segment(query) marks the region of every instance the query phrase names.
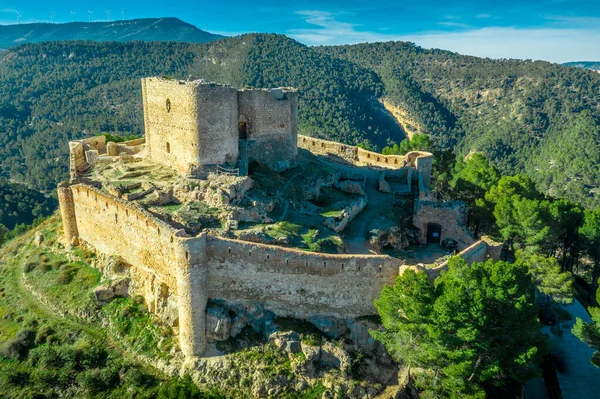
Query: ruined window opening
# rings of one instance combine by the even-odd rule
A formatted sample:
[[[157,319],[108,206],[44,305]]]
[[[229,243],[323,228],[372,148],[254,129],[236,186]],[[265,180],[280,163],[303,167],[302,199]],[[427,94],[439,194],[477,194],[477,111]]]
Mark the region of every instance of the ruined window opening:
[[[119,214],[115,213],[115,223],[118,223],[118,215]]]
[[[248,135],[247,122],[239,122],[238,125],[238,129],[239,139],[244,140],[246,140]]]
[[[362,270],[361,269],[359,265],[358,267],[358,271]]]
[[[305,266],[308,266],[308,262],[306,260],[305,262]]]
[[[107,210],[108,208],[108,202],[105,202],[105,206]]]
[[[341,264],[341,269],[344,270],[344,263]]]
[[[398,164],[398,159],[395,159],[395,164]]]
[[[157,227],[157,233],[160,235],[161,232],[159,227]]]
[[[271,257],[267,254],[266,257],[267,260]]]
[[[382,271],[382,267],[381,264],[379,267],[379,271]]]
[[[171,103],[170,99],[167,98],[166,103],[166,107],[167,113],[170,113],[171,109]]]
[[[325,148],[326,144],[325,146],[325,143],[321,143],[321,147],[324,148]]]
[[[326,268],[326,261],[324,261],[324,268]]]
[[[166,149],[167,153],[170,153],[170,144],[168,141],[166,144]]]
[[[170,238],[170,242],[173,243],[174,239],[172,235]]]
[[[127,208],[125,212],[127,217],[128,215],[129,217],[129,214]]]
[[[251,251],[248,252],[249,258],[251,255]]]
[[[189,252],[187,250],[186,252],[186,259],[189,260],[190,258]]]
[[[230,246],[228,249],[229,254],[230,252],[230,255],[232,250]]]
[[[145,222],[146,227],[150,226],[149,225],[148,221]]]
[[[290,260],[286,259],[286,265],[289,265],[289,261]]]

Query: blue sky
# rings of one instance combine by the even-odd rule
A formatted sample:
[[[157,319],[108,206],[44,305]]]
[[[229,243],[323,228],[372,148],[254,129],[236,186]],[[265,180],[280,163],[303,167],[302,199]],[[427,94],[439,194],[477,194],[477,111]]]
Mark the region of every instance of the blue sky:
[[[233,35],[250,32],[282,33],[310,45],[351,43],[396,40],[412,41],[426,48],[436,47],[472,55],[496,58],[542,59],[557,62],[580,60],[600,60],[600,0],[541,0],[525,1],[507,0],[503,1],[467,0],[452,1],[430,0],[384,1],[328,0],[316,2],[307,0],[250,2],[237,0],[221,1],[190,1],[186,0],[154,2],[134,0],[92,2],[65,0],[60,1],[20,0],[0,0],[0,24],[16,23],[19,11],[22,23],[31,22],[35,16],[37,21],[50,21],[50,14],[54,12],[56,22],[70,22],[74,11],[75,21],[88,21],[88,10],[93,11],[92,21],[107,21],[106,10],[111,9],[111,19],[121,19],[123,8],[127,19],[137,18],[173,16],[212,32]]]

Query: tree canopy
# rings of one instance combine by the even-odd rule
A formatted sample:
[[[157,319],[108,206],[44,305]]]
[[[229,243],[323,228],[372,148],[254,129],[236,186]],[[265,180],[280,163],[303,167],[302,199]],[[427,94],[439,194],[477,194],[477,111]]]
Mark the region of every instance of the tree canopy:
[[[522,264],[490,261],[468,265],[461,257],[454,257],[449,260],[448,270],[438,277],[433,287],[426,273],[408,270],[398,277],[393,286],[383,288],[380,298],[374,302],[382,321],[385,331],[372,331],[372,335],[383,343],[395,359],[413,368],[419,367],[431,370],[426,384],[417,384],[419,389],[452,398],[484,398],[486,388],[504,384],[509,380],[526,381],[540,372],[539,365],[546,350],[544,337],[540,331],[533,283],[527,267]]]

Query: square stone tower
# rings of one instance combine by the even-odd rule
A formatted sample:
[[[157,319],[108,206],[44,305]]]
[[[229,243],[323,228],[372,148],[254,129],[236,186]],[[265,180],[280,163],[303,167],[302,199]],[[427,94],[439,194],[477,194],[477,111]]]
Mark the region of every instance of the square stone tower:
[[[297,153],[297,90],[289,88],[238,90],[230,86],[207,82],[202,80],[182,81],[157,77],[142,79],[145,131],[148,155],[150,159],[171,167],[185,174],[194,174],[203,167],[217,165],[240,169],[240,174],[246,174],[249,162],[255,160],[279,172],[294,166]]]

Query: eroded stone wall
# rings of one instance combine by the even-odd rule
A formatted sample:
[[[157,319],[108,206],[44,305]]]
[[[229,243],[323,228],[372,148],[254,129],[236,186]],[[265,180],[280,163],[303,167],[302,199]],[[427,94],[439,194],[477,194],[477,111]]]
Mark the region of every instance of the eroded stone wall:
[[[249,161],[253,160],[266,165],[278,172],[294,167],[297,153],[297,120],[298,94],[296,89],[278,88],[276,89],[248,89],[240,90],[238,94],[238,113],[239,123],[245,124]]]
[[[298,147],[309,151],[315,154],[331,156],[340,158],[357,166],[371,166],[379,168],[396,170],[405,167],[410,167],[420,172],[423,176],[423,187],[429,191],[433,157],[431,153],[419,151],[414,151],[410,152],[405,155],[385,155],[370,151],[357,147],[301,135],[298,135]]]
[[[382,287],[386,284],[393,284],[395,278],[399,273],[401,261],[387,256],[367,255],[342,255],[309,253],[304,251],[213,237],[207,237],[207,275],[209,298],[225,299],[229,302],[247,304],[259,302],[278,315],[303,318],[313,315],[326,315],[347,318],[375,314],[374,299],[378,298]]]
[[[159,78],[143,78],[142,85],[146,141],[149,157],[157,162],[165,164],[183,173],[193,173],[196,168],[203,165],[223,164],[237,161],[238,150],[237,124],[238,120],[237,89],[228,86],[198,81],[188,82]]]
[[[421,244],[427,244],[427,226],[430,224],[437,224],[441,226],[441,231],[440,240],[451,238],[457,241],[459,250],[463,250],[473,244],[474,240],[468,231],[466,224],[467,220],[466,205],[460,201],[442,203],[423,201],[417,201],[415,204],[415,212],[413,218],[413,223],[419,230],[418,242]]]

